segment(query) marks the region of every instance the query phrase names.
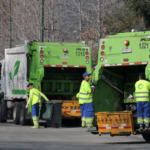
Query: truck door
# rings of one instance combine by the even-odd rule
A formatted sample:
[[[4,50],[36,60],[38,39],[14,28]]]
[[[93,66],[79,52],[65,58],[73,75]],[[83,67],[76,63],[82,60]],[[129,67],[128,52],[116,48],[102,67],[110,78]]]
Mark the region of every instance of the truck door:
[[[5,58],[6,64],[5,62],[6,76],[6,93],[7,99],[22,98],[26,97],[26,92],[27,82],[26,77],[27,79],[27,59],[26,55],[27,51],[26,44],[25,46],[17,47],[5,50]]]

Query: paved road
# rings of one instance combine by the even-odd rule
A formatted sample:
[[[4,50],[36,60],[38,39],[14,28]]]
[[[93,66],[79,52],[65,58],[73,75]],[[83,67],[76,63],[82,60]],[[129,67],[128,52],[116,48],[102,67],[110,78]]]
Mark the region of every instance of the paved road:
[[[98,150],[96,149],[103,150],[148,150],[150,146],[150,144],[146,143],[140,135],[133,136],[127,137],[111,137],[107,135],[101,136],[95,135],[85,132],[86,130],[79,127],[75,128],[72,127],[68,128],[61,128],[57,129],[53,128],[46,128],[42,127],[39,129],[30,129],[30,127],[29,126],[25,126],[15,125],[10,122],[5,124],[0,124],[0,150],[57,150]]]

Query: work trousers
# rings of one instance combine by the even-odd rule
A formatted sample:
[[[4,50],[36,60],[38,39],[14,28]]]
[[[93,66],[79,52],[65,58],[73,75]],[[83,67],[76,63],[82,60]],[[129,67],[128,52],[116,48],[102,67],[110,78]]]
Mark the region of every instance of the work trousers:
[[[92,127],[93,125],[94,115],[94,111],[93,102],[91,103],[85,103],[80,105],[81,115],[82,127],[87,126],[88,127]]]
[[[33,123],[35,127],[39,127],[39,113],[40,115],[39,103],[32,105],[32,115]]]
[[[138,124],[141,124],[139,125],[143,124],[143,122],[147,125],[149,125],[150,119],[150,109],[149,102],[137,102],[137,112],[138,120]]]

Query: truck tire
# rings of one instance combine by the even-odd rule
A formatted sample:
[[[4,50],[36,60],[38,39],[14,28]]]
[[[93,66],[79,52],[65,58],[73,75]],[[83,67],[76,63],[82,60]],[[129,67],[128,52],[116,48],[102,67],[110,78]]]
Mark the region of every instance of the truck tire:
[[[150,143],[150,135],[148,134],[142,134],[142,135],[144,139],[147,143]]]
[[[19,124],[20,112],[20,102],[16,102],[14,103],[13,112],[13,120],[15,124]]]
[[[25,109],[26,103],[24,102],[22,102],[20,106],[21,106],[20,109],[20,118],[19,119],[20,125],[29,125],[30,123],[30,119],[25,119],[26,111],[26,107]]]
[[[7,114],[7,110],[6,112],[7,108],[6,101],[4,101],[4,97],[2,97],[0,101],[0,122],[2,123],[6,123],[7,121],[6,116]]]
[[[57,122],[54,126],[55,128],[59,128],[59,124]]]

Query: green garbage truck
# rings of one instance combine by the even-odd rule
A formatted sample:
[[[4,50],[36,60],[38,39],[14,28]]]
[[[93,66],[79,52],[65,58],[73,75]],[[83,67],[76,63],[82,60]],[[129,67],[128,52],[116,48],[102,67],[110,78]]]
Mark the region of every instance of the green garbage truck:
[[[5,122],[9,119],[13,119],[16,124],[25,124],[31,117],[25,107],[28,96],[29,90],[27,89],[27,85],[29,82],[34,84],[34,87],[45,94],[50,100],[60,100],[64,102],[62,106],[63,110],[62,114],[65,117],[81,117],[78,101],[75,97],[76,93],[78,93],[82,79],[82,74],[86,71],[90,73],[92,72],[91,53],[91,49],[86,44],[80,43],[53,43],[31,42],[27,42],[26,40],[25,44],[9,49],[5,49],[5,58],[0,61],[0,116],[0,122]]]
[[[95,113],[95,118],[94,123],[97,127],[97,129],[91,133],[100,135],[105,134],[109,134],[112,136],[118,135],[121,136],[125,135],[126,136],[133,134],[142,134],[143,138],[148,142],[150,142],[150,132],[143,130],[138,130],[139,127],[137,123],[137,112],[135,96],[135,84],[139,79],[139,73],[145,73],[148,81],[150,81],[150,30],[145,32],[135,32],[119,33],[115,35],[111,35],[108,37],[100,40],[100,46],[98,56],[98,62],[94,72],[93,77],[96,87],[93,97]]]

